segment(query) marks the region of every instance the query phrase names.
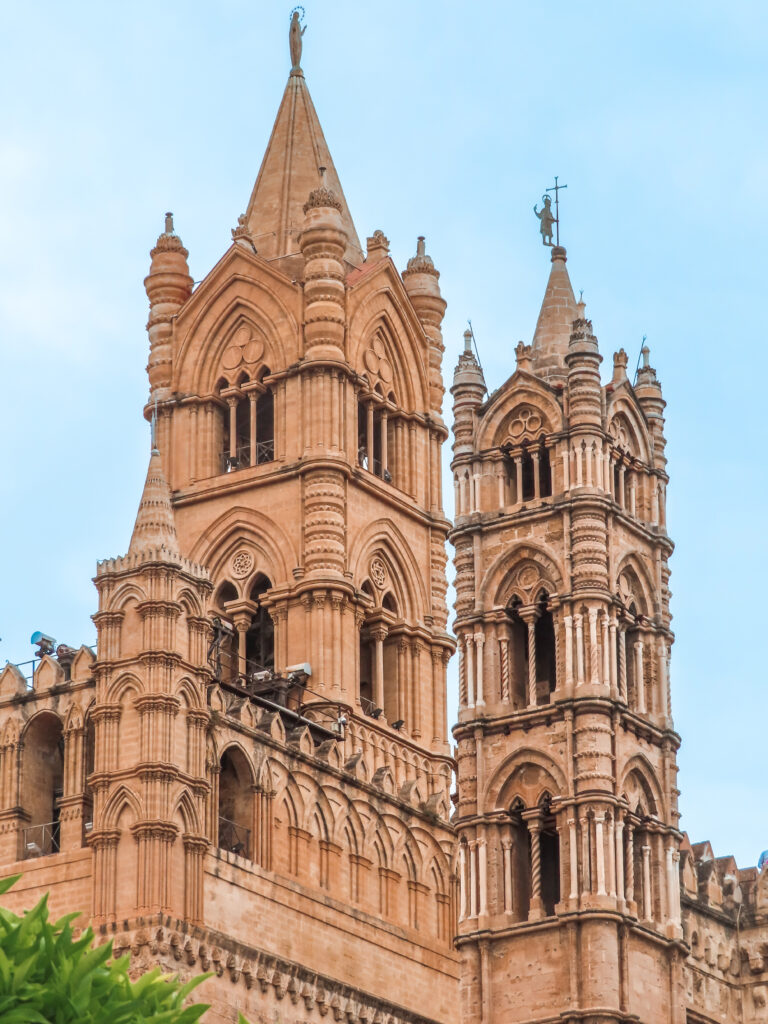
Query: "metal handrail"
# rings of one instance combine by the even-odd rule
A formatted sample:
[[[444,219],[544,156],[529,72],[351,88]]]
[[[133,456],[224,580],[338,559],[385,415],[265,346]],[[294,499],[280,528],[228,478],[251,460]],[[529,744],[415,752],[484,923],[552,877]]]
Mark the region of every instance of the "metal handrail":
[[[237,446],[235,453],[236,464],[232,464],[232,458],[229,448],[225,449],[219,453],[219,459],[222,472],[230,472],[251,466],[251,444],[247,442]],[[275,451],[274,438],[264,441],[256,441],[256,460],[255,465],[260,465],[275,460]]]
[[[60,821],[54,821],[48,823],[40,824],[26,827],[23,831],[23,859],[45,856],[60,852]]]
[[[251,830],[244,826],[223,817],[219,815],[218,822],[218,848],[246,858],[250,858],[250,840]]]

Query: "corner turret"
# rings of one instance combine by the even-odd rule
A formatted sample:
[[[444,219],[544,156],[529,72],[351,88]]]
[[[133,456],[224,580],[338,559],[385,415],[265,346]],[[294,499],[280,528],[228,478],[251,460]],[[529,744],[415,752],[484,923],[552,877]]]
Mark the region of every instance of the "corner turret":
[[[642,356],[643,362],[638,372],[635,388],[635,395],[647,419],[653,441],[653,459],[655,468],[664,474],[666,466],[664,427],[664,409],[666,404],[662,396],[662,390],[655,371],[650,365],[649,357],[651,352],[645,344],[642,349]]]
[[[305,219],[298,241],[305,260],[304,278],[305,308],[305,350],[308,358],[319,359],[325,358],[344,359],[345,309],[344,254],[347,243],[347,235],[342,215],[342,205],[332,189],[326,187],[324,180],[325,168],[320,168],[321,184],[311,192],[303,208]]]
[[[426,253],[424,236],[418,236],[416,255],[409,260],[406,269],[402,275],[404,285],[426,334],[429,347],[429,383],[430,411],[435,418],[442,420],[442,405],[444,390],[441,371],[444,346],[442,339],[441,326],[447,304],[441,295],[439,284],[439,273],[434,266],[432,259]]]
[[[472,333],[467,329],[464,333],[464,349],[459,358],[454,374],[454,381],[450,390],[453,397],[454,435],[453,451],[455,456],[473,453],[474,420],[475,410],[482,404],[483,398],[487,390],[482,369],[478,363],[472,350]]]
[[[144,282],[150,306],[147,328],[150,344],[148,371],[150,386],[150,400],[162,401],[168,396],[172,377],[172,319],[191,295],[193,283],[187,261],[188,251],[174,230],[173,213],[165,214],[165,231],[159,235],[156,245],[151,251],[151,264],[149,273]]]

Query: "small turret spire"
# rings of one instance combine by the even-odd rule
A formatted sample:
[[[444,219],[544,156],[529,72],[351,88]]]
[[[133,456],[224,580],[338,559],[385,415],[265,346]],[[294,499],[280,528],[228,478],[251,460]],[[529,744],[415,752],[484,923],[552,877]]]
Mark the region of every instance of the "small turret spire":
[[[179,549],[169,486],[163,472],[160,452],[153,446],[146,479],[129,548],[129,554],[147,554],[162,549],[172,555],[179,556]]]

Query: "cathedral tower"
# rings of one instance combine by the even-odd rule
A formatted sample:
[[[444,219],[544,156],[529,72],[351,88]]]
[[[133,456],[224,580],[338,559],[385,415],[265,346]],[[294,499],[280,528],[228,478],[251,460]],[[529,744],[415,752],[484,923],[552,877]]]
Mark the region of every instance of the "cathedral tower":
[[[149,400],[144,411],[153,424],[153,452],[128,554],[98,564],[97,652],[46,649],[30,686],[13,665],[0,674],[0,855],[6,865],[24,857],[24,888],[50,888],[54,906],[80,910],[142,970],[156,964],[186,975],[214,971],[202,997],[212,1003],[211,1022],[276,1019],[287,1012],[318,1024],[322,1018],[372,1024],[449,1024],[454,1015],[458,980],[450,791],[453,766],[447,740],[445,672],[456,643],[446,630],[446,522],[441,498],[443,303],[438,274],[421,238],[402,275],[391,260],[387,237],[375,230],[363,252],[303,74],[298,11],[291,27],[292,67],[253,193],[218,264],[193,288],[186,250],[168,213],[145,282],[149,305]]]
[[[560,1019],[602,1023],[636,1020],[681,1024],[681,920],[678,822],[675,754],[679,744],[671,718],[668,677],[670,634],[668,559],[673,547],[665,530],[665,447],[662,393],[646,349],[634,386],[627,376],[627,355],[616,353],[612,380],[601,386],[599,348],[583,305],[574,300],[563,247],[554,246],[548,284],[532,344],[516,346],[517,370],[490,398],[468,338],[454,377],[456,524],[452,534],[457,574],[456,630],[461,654],[459,722],[455,728],[459,765],[458,839],[461,888],[459,918],[464,1022],[507,1024]]]

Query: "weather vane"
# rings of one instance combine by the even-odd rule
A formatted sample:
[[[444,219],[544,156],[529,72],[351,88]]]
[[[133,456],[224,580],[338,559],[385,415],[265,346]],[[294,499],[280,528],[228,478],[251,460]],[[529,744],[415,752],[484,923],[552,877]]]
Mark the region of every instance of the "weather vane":
[[[555,225],[556,237],[555,245],[560,246],[559,231],[559,190],[569,186],[558,184],[558,176],[555,176],[555,185],[547,189],[542,197],[543,207],[541,211],[538,210],[538,204],[534,204],[534,211],[540,222],[540,230],[542,237],[542,244],[546,246],[552,246],[553,224]],[[555,192],[555,213],[552,212],[552,203],[549,192]]]
[[[305,12],[303,6],[297,6],[292,11],[289,32],[289,43],[292,66],[292,70],[300,70],[302,51],[302,39],[303,35],[306,30],[306,26],[301,27],[301,22],[305,16]]]

